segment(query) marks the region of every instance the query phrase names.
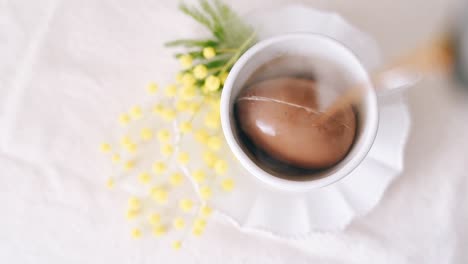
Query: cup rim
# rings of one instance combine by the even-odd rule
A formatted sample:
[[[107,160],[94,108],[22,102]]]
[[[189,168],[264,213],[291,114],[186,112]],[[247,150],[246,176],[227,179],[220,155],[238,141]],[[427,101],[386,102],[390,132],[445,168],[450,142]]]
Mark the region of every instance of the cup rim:
[[[231,121],[230,112],[231,108],[230,104],[233,86],[240,72],[253,56],[268,46],[276,43],[293,39],[315,38],[323,38],[333,42],[343,48],[355,59],[358,64],[364,71],[368,84],[373,88],[373,84],[370,80],[368,72],[359,59],[353,51],[337,40],[325,35],[314,33],[289,33],[262,40],[245,52],[233,66],[225,83],[221,96],[221,105],[220,113],[222,129],[229,147],[244,168],[251,174],[264,183],[282,190],[298,192],[302,192],[327,186],[336,182],[344,178],[360,165],[369,152],[376,138],[379,123],[377,97],[375,89],[370,89],[370,101],[371,107],[375,111],[369,111],[369,124],[367,124],[369,133],[359,147],[358,152],[336,172],[323,178],[300,181],[289,180],[277,177],[265,171],[252,161],[240,146],[235,138]]]

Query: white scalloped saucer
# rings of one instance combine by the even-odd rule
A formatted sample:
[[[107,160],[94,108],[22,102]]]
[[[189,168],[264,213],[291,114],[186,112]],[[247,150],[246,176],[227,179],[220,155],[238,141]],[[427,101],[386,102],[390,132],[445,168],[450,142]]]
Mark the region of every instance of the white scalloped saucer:
[[[216,210],[230,219],[242,228],[260,230],[282,237],[297,237],[316,231],[336,231],[343,230],[355,217],[365,215],[378,204],[390,183],[399,176],[403,169],[404,151],[410,128],[410,116],[403,96],[394,95],[391,97],[379,98],[380,122],[376,140],[368,155],[358,168],[338,183],[306,193],[290,193],[274,189],[257,180],[238,164],[230,169],[229,173],[236,181],[237,186],[231,195],[217,195],[212,202]],[[345,44],[358,56],[367,69],[371,69],[378,65],[378,49],[372,38],[361,32],[349,24],[337,14],[323,12],[301,6],[290,6],[280,9],[257,12],[248,18],[257,29],[261,39],[285,33],[300,32],[312,32],[330,36]]]

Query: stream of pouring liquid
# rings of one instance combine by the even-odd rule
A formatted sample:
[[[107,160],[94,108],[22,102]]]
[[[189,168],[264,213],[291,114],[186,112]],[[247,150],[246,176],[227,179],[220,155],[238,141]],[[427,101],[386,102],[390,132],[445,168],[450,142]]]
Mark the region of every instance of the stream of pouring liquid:
[[[388,76],[389,74],[397,72],[408,73],[413,73],[419,75],[423,75],[438,71],[451,71],[454,60],[454,50],[451,38],[447,37],[441,37],[413,51],[381,69],[371,74],[371,79],[377,92],[381,89],[386,88],[385,85],[381,85]],[[354,103],[361,99],[365,90],[363,84],[357,84],[346,92],[332,103],[321,115],[316,121],[320,125],[340,110],[345,106]]]

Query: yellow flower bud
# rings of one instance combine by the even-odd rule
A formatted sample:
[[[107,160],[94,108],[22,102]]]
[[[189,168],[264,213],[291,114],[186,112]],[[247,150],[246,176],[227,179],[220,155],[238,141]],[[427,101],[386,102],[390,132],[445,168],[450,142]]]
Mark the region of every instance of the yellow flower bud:
[[[194,68],[193,73],[195,77],[195,78],[200,79],[200,80],[205,78],[207,76],[208,72],[208,70],[206,66],[202,64],[199,64]]]
[[[192,66],[193,60],[192,56],[188,54],[186,54],[181,56],[180,56],[179,60],[183,68],[188,68]]]
[[[151,129],[149,128],[143,128],[141,131],[141,138],[144,140],[148,140],[152,139],[153,135],[153,133]]]
[[[203,159],[208,167],[211,168],[213,168],[217,159],[217,157],[214,153],[207,151],[206,150],[203,154]]]
[[[220,125],[220,117],[218,113],[216,112],[210,112],[205,116],[204,123],[206,127],[213,129],[219,129]]]
[[[166,164],[162,162],[155,162],[152,167],[154,173],[159,175],[160,174],[161,174],[166,171]]]
[[[206,78],[205,82],[205,86],[207,90],[207,91],[212,92],[219,90],[219,89],[221,85],[221,80],[216,76],[210,75],[210,76]]]
[[[137,150],[137,145],[132,143],[130,144],[125,145],[125,149],[129,152],[131,153],[135,153]]]
[[[135,209],[128,209],[126,213],[126,217],[128,220],[132,220],[138,217],[140,213],[140,211]]]
[[[162,116],[165,120],[170,121],[175,119],[176,115],[176,113],[174,109],[168,109],[170,108],[163,110]]]
[[[173,225],[175,229],[179,229],[179,230],[184,228],[185,227],[185,223],[184,219],[183,219],[179,217],[178,217],[174,219],[173,224]]]
[[[190,100],[194,98],[197,94],[197,90],[195,86],[186,86],[188,87],[183,87],[181,91],[181,95],[182,99],[186,100]]]
[[[206,226],[206,220],[202,219],[203,218],[199,218],[194,221],[194,226],[200,228],[205,228]]]
[[[165,95],[169,97],[174,97],[177,93],[177,86],[173,85],[168,85],[165,90]]]
[[[154,94],[156,93],[158,89],[158,85],[156,83],[152,82],[148,84],[146,88],[148,93],[150,94]]]
[[[143,114],[142,111],[142,110],[139,106],[135,106],[130,109],[130,116],[134,119],[141,119]]]
[[[187,101],[181,100],[176,103],[176,109],[179,111],[184,111],[188,110],[189,106],[189,103]]]
[[[115,183],[113,179],[111,178],[109,178],[106,182],[106,186],[110,189],[112,189],[114,187]]]
[[[161,215],[157,213],[154,213],[150,214],[149,218],[149,222],[153,225],[158,225],[160,223],[161,219]]]
[[[194,227],[192,231],[193,235],[197,236],[201,236],[203,233],[204,229],[202,228],[200,228]]]
[[[100,150],[105,153],[109,152],[111,151],[111,147],[110,144],[106,143],[102,143],[100,146]]]
[[[130,116],[126,114],[121,114],[119,117],[119,123],[122,125],[127,125],[130,121]]]
[[[134,168],[135,164],[134,161],[128,161],[123,164],[124,170],[128,171]]]
[[[228,165],[226,161],[221,159],[220,159],[216,161],[214,165],[215,172],[219,175],[224,175],[228,169]]]
[[[139,198],[135,197],[130,197],[128,201],[128,205],[130,209],[137,210],[139,210],[141,207],[141,202]]]
[[[151,181],[151,175],[149,173],[145,172],[144,172],[140,174],[139,174],[138,178],[141,183],[145,184],[149,184]]]
[[[121,159],[119,154],[113,154],[111,158],[113,163],[118,163]]]
[[[189,154],[185,152],[180,152],[178,156],[178,162],[183,165],[185,165],[189,162],[190,158]]]
[[[165,144],[161,146],[161,153],[166,156],[168,156],[172,154],[174,150],[173,148],[174,147],[169,144]]]
[[[159,237],[163,235],[167,232],[167,230],[164,226],[160,225],[158,225],[153,228],[153,234],[157,237]]]
[[[163,105],[162,104],[158,104],[154,106],[153,109],[153,113],[157,114],[162,115],[162,113],[163,113],[165,109]]]
[[[203,143],[207,143],[209,138],[209,135],[207,131],[203,129],[198,129],[195,134],[195,138],[198,142]]]
[[[174,250],[178,250],[181,249],[182,244],[181,241],[177,240],[172,242],[172,246]]]
[[[182,174],[177,172],[175,173],[174,173],[170,176],[169,181],[171,185],[176,186],[180,185],[183,181],[183,179],[184,179]]]
[[[210,137],[207,143],[208,146],[211,150],[216,151],[220,149],[222,145],[222,140],[217,136],[214,136]]]
[[[196,80],[194,76],[190,73],[186,73],[184,74],[183,74],[182,78],[182,82],[184,85],[185,86],[189,86],[195,84]]]
[[[195,170],[192,174],[193,179],[194,178],[196,182],[200,183],[204,181],[206,179],[206,175],[204,171],[200,169],[197,170]]]
[[[223,190],[228,191],[232,191],[232,190],[234,187],[235,183],[234,183],[233,179],[227,178],[229,179],[225,179],[221,182],[221,186]]]
[[[127,135],[125,136],[123,136],[120,141],[120,144],[124,147],[126,147],[130,145],[134,144],[130,137]]]
[[[179,206],[181,210],[185,212],[189,212],[193,207],[193,202],[189,199],[183,199],[179,201]]]
[[[206,205],[202,207],[201,210],[201,215],[205,217],[207,217],[211,215],[212,213],[212,208],[210,208],[210,207]]]
[[[212,47],[205,47],[203,50],[203,55],[205,59],[210,59],[214,57],[215,55],[216,57],[216,52],[214,48]]]
[[[192,124],[188,121],[183,121],[185,122],[181,122],[180,127],[181,132],[183,133],[187,133],[191,131],[192,129]]]
[[[157,202],[160,203],[164,203],[167,201],[168,197],[168,192],[164,189],[161,187],[153,187],[150,192],[151,197]]]
[[[202,186],[200,189],[200,195],[203,200],[208,200],[212,195],[212,191],[210,187],[206,186]]]
[[[142,234],[141,230],[137,228],[134,228],[133,230],[132,228],[131,235],[134,239],[138,239],[141,238]]]
[[[170,132],[168,131],[170,130],[165,129],[161,129],[158,133],[157,135],[158,139],[162,142],[168,142],[170,140],[171,136]]]

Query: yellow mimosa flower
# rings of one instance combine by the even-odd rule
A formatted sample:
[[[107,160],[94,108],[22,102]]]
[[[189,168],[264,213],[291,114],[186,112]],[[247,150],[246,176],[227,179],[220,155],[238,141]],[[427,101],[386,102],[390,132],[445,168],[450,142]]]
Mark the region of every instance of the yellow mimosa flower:
[[[228,179],[224,179],[221,183],[221,186],[223,190],[228,191],[229,191],[233,190],[234,186],[235,185],[234,180],[230,179],[229,177]]]
[[[148,140],[152,139],[153,135],[153,133],[151,129],[149,128],[144,128],[142,129],[140,134],[142,139],[144,140]]]
[[[155,162],[152,167],[154,173],[159,175],[160,174],[161,174],[166,171],[166,167],[167,168],[165,163],[158,161],[160,162]]]
[[[175,229],[179,229],[179,230],[184,228],[185,227],[185,223],[184,219],[183,219],[179,217],[178,217],[174,219],[173,224],[173,225]]]
[[[208,72],[208,70],[206,66],[202,64],[199,64],[194,68],[193,73],[195,77],[195,78],[200,79],[200,80],[205,78],[207,76]]]
[[[161,145],[161,153],[166,156],[168,156],[172,154],[174,150],[173,146],[169,144],[163,144],[165,145]]]
[[[220,175],[221,175],[225,174],[228,169],[228,165],[226,161],[222,159],[219,159],[215,162],[214,166],[215,172]]]
[[[137,228],[135,228],[131,230],[131,235],[134,239],[138,239],[141,238],[142,234],[141,230]]]
[[[150,174],[146,172],[142,172],[144,173],[140,173],[138,177],[139,181],[144,184],[149,184],[151,182],[151,178],[152,179]]]
[[[185,122],[181,122],[180,127],[179,127],[182,133],[187,133],[191,131],[192,129],[192,124],[188,121],[183,121]]]
[[[184,86],[187,86],[195,84],[196,80],[196,78],[192,75],[194,74],[189,73],[185,73],[184,75],[183,73],[182,80],[182,84],[183,82]]]
[[[180,56],[179,60],[183,68],[188,68],[192,66],[193,61],[193,57],[191,55],[187,54]]]
[[[153,229],[153,234],[157,237],[159,237],[163,235],[167,232],[167,230],[164,226],[160,225],[156,225]]]
[[[165,89],[165,95],[169,97],[174,97],[177,93],[177,86],[175,85],[168,85]]]
[[[135,119],[141,119],[143,114],[141,107],[137,106],[135,106],[130,109],[130,116]]]
[[[205,59],[210,59],[216,56],[216,52],[214,48],[212,47],[205,47],[203,50],[203,55]]]
[[[119,117],[119,123],[122,125],[127,125],[130,121],[130,116],[126,114],[121,114]]]
[[[146,88],[148,93],[151,94],[155,94],[158,90],[158,85],[156,83],[152,82],[148,84]]]
[[[189,154],[185,152],[180,152],[178,156],[178,162],[183,165],[185,165],[189,162],[190,158]]]
[[[183,182],[184,178],[181,173],[175,172],[177,173],[173,173],[170,177],[169,180],[170,184],[174,186],[178,186]]]
[[[216,76],[210,75],[210,76],[206,78],[205,82],[205,86],[207,90],[207,91],[212,92],[219,90],[220,86],[221,86],[221,82],[220,78]]]
[[[205,217],[207,217],[211,215],[212,213],[212,208],[210,208],[210,207],[206,205],[202,207],[201,210],[201,215]]]
[[[172,246],[174,250],[178,250],[181,249],[182,244],[181,241],[177,240],[172,242]]]
[[[183,199],[179,201],[179,206],[181,210],[185,212],[189,212],[193,207],[193,204],[192,200],[188,199]]]
[[[156,225],[160,223],[161,219],[161,215],[158,213],[151,213],[149,217],[149,221],[152,225]]]
[[[105,153],[109,152],[111,151],[111,147],[110,144],[106,143],[102,143],[100,146],[100,150]]]

